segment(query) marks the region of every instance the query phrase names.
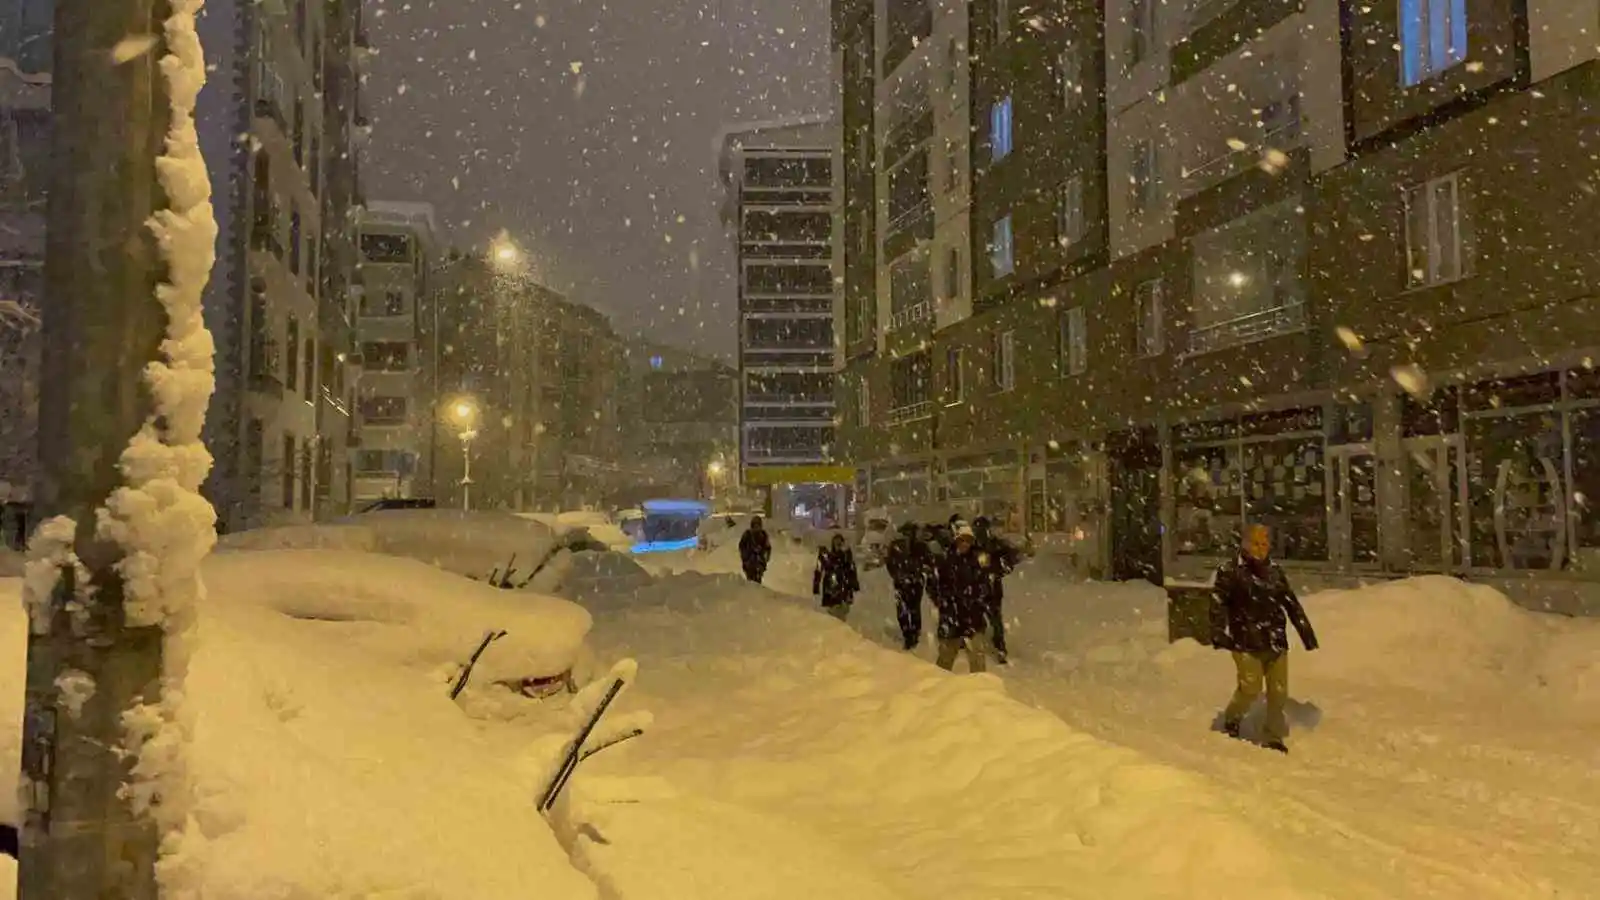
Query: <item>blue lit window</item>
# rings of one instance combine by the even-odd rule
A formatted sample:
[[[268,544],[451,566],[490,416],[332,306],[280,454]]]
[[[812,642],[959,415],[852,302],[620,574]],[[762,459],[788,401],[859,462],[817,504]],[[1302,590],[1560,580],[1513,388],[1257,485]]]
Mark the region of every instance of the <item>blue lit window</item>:
[[[1012,99],[1008,96],[992,106],[990,129],[992,160],[997,161],[1007,156],[1013,150],[1013,137],[1012,132],[1013,122]]]
[[[1014,270],[1014,244],[1012,218],[1008,215],[994,222],[990,250],[994,277],[1002,277],[1012,274]]]
[[[1403,84],[1408,87],[1419,84],[1465,61],[1468,50],[1466,0],[1401,0],[1399,7]]]
[[[652,369],[660,369],[664,366],[663,357],[659,355],[650,356],[649,364]]]

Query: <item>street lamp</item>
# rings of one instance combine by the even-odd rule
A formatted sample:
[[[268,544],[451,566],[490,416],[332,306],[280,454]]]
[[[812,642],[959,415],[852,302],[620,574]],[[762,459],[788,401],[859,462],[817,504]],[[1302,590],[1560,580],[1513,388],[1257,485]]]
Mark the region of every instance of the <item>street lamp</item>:
[[[477,435],[476,429],[478,409],[475,401],[469,398],[461,398],[453,403],[449,411],[452,420],[458,429],[458,435],[462,443],[463,451],[463,476],[460,482],[462,489],[462,511],[470,511],[471,463],[471,443]]]
[[[516,243],[507,232],[501,231],[491,242],[489,256],[489,260],[496,269],[505,272],[512,272],[519,268],[523,260],[523,253]]]

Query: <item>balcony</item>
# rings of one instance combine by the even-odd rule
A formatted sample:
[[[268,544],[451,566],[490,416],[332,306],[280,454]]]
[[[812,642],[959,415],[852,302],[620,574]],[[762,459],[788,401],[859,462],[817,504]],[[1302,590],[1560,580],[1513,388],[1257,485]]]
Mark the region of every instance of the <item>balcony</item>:
[[[1241,346],[1280,336],[1304,331],[1307,327],[1307,315],[1305,302],[1298,300],[1269,309],[1251,313],[1190,331],[1189,346],[1183,358],[1191,358],[1233,347]]]
[[[888,331],[893,331],[906,328],[916,323],[933,320],[934,314],[933,304],[925,301],[891,313]]]
[[[1192,194],[1221,183],[1253,166],[1275,174],[1287,164],[1287,152],[1302,144],[1301,124],[1296,103],[1293,117],[1264,131],[1259,138],[1249,141],[1236,137],[1228,140],[1228,151],[1210,158],[1193,168],[1186,168],[1183,173],[1186,193]]]
[[[281,261],[284,255],[284,246],[275,226],[275,211],[267,216],[257,216],[252,224],[251,235],[251,244],[252,248],[270,253]]]
[[[934,402],[924,400],[890,409],[886,419],[888,426],[898,426],[921,420],[932,419],[934,412]]]

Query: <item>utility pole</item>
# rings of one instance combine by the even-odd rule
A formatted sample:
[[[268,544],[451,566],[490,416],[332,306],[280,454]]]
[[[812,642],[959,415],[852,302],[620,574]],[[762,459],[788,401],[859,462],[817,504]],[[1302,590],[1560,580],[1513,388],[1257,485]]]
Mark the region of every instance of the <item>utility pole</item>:
[[[80,580],[64,568],[45,615],[37,616],[29,635],[23,758],[23,805],[19,895],[22,900],[150,900],[156,896],[157,826],[146,816],[137,816],[119,789],[128,781],[133,760],[124,752],[124,711],[159,699],[163,635],[160,627],[134,627],[127,622],[125,585],[115,568],[124,552],[95,534],[96,512],[124,481],[118,459],[155,407],[143,371],[158,356],[168,319],[155,291],[167,272],[148,221],[168,201],[155,171],[171,115],[166,81],[157,65],[166,52],[162,24],[170,12],[168,0],[55,0],[52,177],[49,190],[40,421],[41,481],[34,495],[46,516],[67,516],[77,523],[73,547],[95,592],[75,613],[67,609]],[[153,42],[129,59],[128,40]]]

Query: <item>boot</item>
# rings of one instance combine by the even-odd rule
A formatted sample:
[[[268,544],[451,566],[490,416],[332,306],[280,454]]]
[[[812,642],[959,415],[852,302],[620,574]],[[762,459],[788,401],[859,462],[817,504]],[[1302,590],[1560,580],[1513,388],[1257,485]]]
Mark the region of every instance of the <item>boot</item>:
[[[1228,737],[1236,739],[1240,738],[1240,722],[1223,722],[1222,732]]]
[[[1287,755],[1288,749],[1285,743],[1280,740],[1268,740],[1262,745],[1267,749],[1272,750]]]

